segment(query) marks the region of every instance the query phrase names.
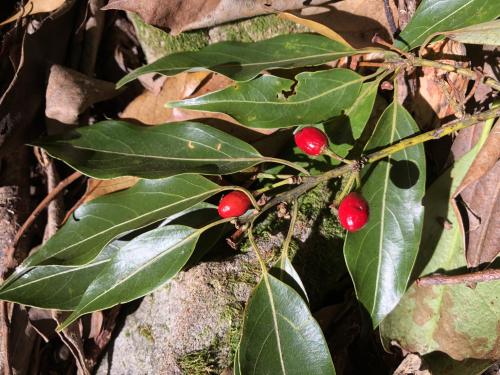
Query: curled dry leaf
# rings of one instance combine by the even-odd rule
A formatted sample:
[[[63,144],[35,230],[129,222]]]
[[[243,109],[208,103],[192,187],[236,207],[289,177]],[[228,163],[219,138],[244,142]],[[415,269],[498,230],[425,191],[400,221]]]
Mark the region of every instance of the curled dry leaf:
[[[298,16],[291,13],[285,12],[279,14],[280,18],[286,19],[304,26],[316,32],[333,40],[335,40],[344,44],[351,48],[353,47],[341,36],[336,32],[330,28],[318,22],[304,18]]]
[[[500,162],[497,162],[492,169],[476,182],[465,188],[461,195],[467,207],[467,214],[469,218],[469,229],[467,233],[467,248],[466,252],[467,262],[469,267],[475,267],[483,263],[487,263],[491,262],[496,258],[500,251],[500,217],[498,214],[500,211]],[[478,221],[478,225],[472,226],[472,217]]]
[[[482,177],[492,169],[500,158],[500,121],[497,121],[484,145],[481,149],[466,175],[457,190],[455,194],[460,194],[466,187],[480,179]]]
[[[422,358],[417,354],[409,353],[403,360],[398,367],[394,372],[393,375],[406,375],[410,374],[419,375],[431,375],[430,371],[426,369],[422,362]]]
[[[155,0],[110,0],[103,9],[108,10],[112,9],[129,11],[137,13],[149,24],[170,30],[175,35],[183,31],[209,27],[235,20],[270,13],[302,8],[306,5],[315,5],[329,2],[324,0],[312,0],[304,2],[303,0],[276,0],[271,2],[267,0],[256,0],[252,1],[240,0],[175,0],[171,1]]]
[[[488,137],[484,145],[467,172],[462,182],[454,193],[455,201],[459,195],[465,205],[466,218],[461,218],[460,225],[465,228],[466,254],[468,267],[476,267],[481,264],[493,261],[500,251],[500,218],[497,213],[500,209],[500,186],[498,182],[500,178],[500,122],[497,122]],[[457,154],[463,153],[464,149],[472,146],[478,138],[478,132],[471,129],[466,132],[462,131],[454,142],[453,151]]]
[[[91,78],[78,72],[60,65],[54,65],[51,67],[46,94],[46,106],[45,113],[48,118],[54,119],[66,124],[77,124],[78,116],[93,104],[111,98],[119,93],[115,88],[113,83]]]
[[[57,333],[62,341],[69,350],[75,360],[75,363],[78,369],[78,373],[84,375],[90,375],[90,369],[85,360],[84,345],[84,340],[82,336],[83,327],[81,321],[79,321],[66,328],[65,330]],[[69,313],[67,312],[59,312],[52,310],[52,316],[57,324],[61,323]]]
[[[106,180],[99,180],[90,178],[87,184],[87,188],[86,192],[82,198],[81,204],[85,203],[98,197],[117,191],[123,190],[133,186],[140,178],[129,176],[112,179]]]
[[[2,26],[15,21],[23,17],[30,15],[41,13],[51,12],[57,9],[65,3],[65,0],[29,0],[18,12],[9,18],[0,23],[0,26]]]

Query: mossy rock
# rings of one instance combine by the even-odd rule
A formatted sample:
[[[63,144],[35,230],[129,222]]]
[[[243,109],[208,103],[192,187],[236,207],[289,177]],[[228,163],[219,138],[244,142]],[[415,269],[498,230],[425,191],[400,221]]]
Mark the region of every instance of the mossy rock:
[[[207,29],[186,32],[173,36],[163,30],[147,24],[138,16],[132,13],[128,13],[129,17],[135,27],[137,36],[146,57],[148,63],[152,62],[163,56],[176,52],[197,50],[210,44],[222,41],[234,41],[249,42],[267,39],[278,35],[310,31],[309,29],[288,20],[282,19],[275,15],[260,16],[249,19],[226,24]]]
[[[170,283],[144,298],[137,309],[129,314],[106,356],[97,370],[97,374],[194,374],[220,373],[232,364],[234,353],[238,344],[244,306],[256,282],[258,275],[257,262],[253,254],[239,254],[226,259],[222,258],[202,263],[181,273]]]

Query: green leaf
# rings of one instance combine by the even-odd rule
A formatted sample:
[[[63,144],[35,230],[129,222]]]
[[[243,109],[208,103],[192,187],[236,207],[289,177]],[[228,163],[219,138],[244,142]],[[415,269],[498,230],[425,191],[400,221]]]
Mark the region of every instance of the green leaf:
[[[148,294],[175,276],[182,268],[190,258],[200,235],[204,229],[196,229],[180,225],[170,225],[152,230],[137,237],[122,248],[102,270],[96,279],[90,284],[76,309],[57,329],[62,330],[82,315],[114,306],[118,304],[128,302]]]
[[[360,231],[347,234],[344,250],[347,265],[355,286],[357,297],[371,316],[374,327],[395,307],[406,290],[418,251],[423,223],[423,208],[421,203],[425,188],[425,155],[423,146],[419,145],[399,151],[389,157],[367,167],[362,174],[362,184],[361,193],[369,203],[370,211],[370,218],[366,226]],[[418,132],[418,128],[410,114],[400,104],[392,103],[386,109],[377,123],[375,131],[365,149],[371,150],[386,146]]]
[[[308,296],[304,285],[299,275],[289,259],[282,256],[279,261],[277,261],[273,267],[269,272],[278,279],[294,289],[306,302],[309,302]]]
[[[216,72],[238,81],[245,81],[253,78],[263,71],[276,68],[287,69],[304,66],[320,65],[343,57],[361,53],[361,51],[352,49],[344,44],[319,35],[309,34],[293,34],[279,36],[266,40],[252,43],[230,42],[223,42],[210,45],[195,52],[184,52],[171,54],[158,60],[153,63],[137,69],[127,75],[116,84],[118,88],[142,75],[150,73],[159,73],[169,76],[185,71],[208,70]]]
[[[131,188],[95,199],[83,205],[76,210],[71,218],[53,237],[19,267],[16,273],[24,272],[28,267],[51,264],[64,265],[75,265],[88,263],[97,256],[103,247],[113,239],[120,235],[163,219],[188,208],[227,188],[223,188],[203,177],[198,175],[186,174],[158,180],[141,180]]]
[[[405,28],[400,34],[398,40],[395,44],[397,47],[406,50],[410,50],[421,45],[432,33],[448,31],[492,20],[496,18],[500,15],[500,2],[497,0],[423,0],[417,9],[415,14]]]
[[[353,147],[355,142],[361,135],[370,118],[374,106],[379,84],[384,75],[382,75],[374,81],[363,83],[359,94],[352,106],[345,110],[344,114],[324,123],[323,128],[330,140],[331,147],[336,154],[345,158]],[[339,164],[334,159],[333,164]]]
[[[368,78],[346,69],[333,69],[324,71],[299,73],[296,77],[297,83],[293,90],[294,81],[269,75],[262,76],[252,81],[239,83],[222,90],[187,100],[167,102],[167,107],[178,107],[198,110],[227,113],[246,126],[257,128],[278,128],[315,123],[340,115],[342,111],[350,107],[355,102],[361,88],[362,82]]]
[[[496,20],[487,22],[452,31],[444,33],[446,37],[462,43],[470,44],[489,45],[500,45],[500,20]]]
[[[191,122],[172,123],[155,126],[140,126],[121,121],[103,121],[90,126],[82,127],[65,134],[49,137],[34,143],[46,149],[51,156],[63,160],[72,167],[87,175],[100,179],[105,179],[123,176],[136,176],[146,178],[162,178],[183,173],[196,173],[216,175],[234,173],[250,167],[264,160],[258,151],[243,141],[208,125]]]
[[[500,355],[500,334],[498,327],[500,312],[500,281],[478,283],[474,288],[464,284],[452,285],[412,286],[396,308],[381,324],[380,331],[385,345],[392,340],[397,340],[400,346],[409,351],[424,354],[436,351],[444,352],[456,360],[462,360],[466,358],[485,359],[498,359]],[[458,220],[450,200],[452,193],[456,190],[481,147],[477,145],[452,166],[453,167],[436,180],[427,192],[424,201],[426,212],[424,231],[425,235],[422,240],[421,251],[423,270],[418,274],[427,275],[437,272],[467,273],[464,243]]]
[[[105,248],[92,262],[82,266],[61,266],[55,265],[35,267],[17,278],[8,283],[4,283],[0,289],[0,299],[40,308],[63,310],[74,310],[78,304],[85,291],[90,284],[97,276],[110,260],[126,242],[122,241],[114,241]]]
[[[319,326],[310,313],[306,304],[295,290],[266,272],[256,287],[247,305],[242,330],[242,335],[238,351],[239,366],[236,366],[242,374],[268,374],[279,375],[303,374],[306,368],[308,375],[325,375],[336,374],[327,344]]]

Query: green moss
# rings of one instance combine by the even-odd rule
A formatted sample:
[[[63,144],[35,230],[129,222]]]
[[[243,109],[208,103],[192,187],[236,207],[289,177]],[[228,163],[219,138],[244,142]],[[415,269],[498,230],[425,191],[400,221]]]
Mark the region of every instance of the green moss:
[[[204,350],[196,351],[187,354],[179,358],[177,362],[182,371],[183,374],[195,375],[199,375],[214,374],[220,373],[217,358],[217,346],[212,346],[209,348]]]
[[[241,327],[243,315],[244,308],[243,304],[239,303],[234,303],[226,306],[226,308],[223,313],[222,317],[228,324],[229,328],[223,339],[221,340],[224,344],[224,346],[229,348],[228,363],[229,365],[233,362],[235,354],[239,344],[241,333]]]
[[[159,58],[172,53],[184,51],[193,51],[201,49],[209,44],[209,39],[208,32],[204,30],[182,33],[176,36],[173,36],[162,30],[146,23],[137,15],[129,12],[128,14],[136,30],[136,34],[149,64]]]
[[[279,35],[310,31],[306,28],[291,21],[282,19],[275,15],[269,15],[265,16],[260,16],[215,27],[211,29],[209,33],[211,42],[224,41],[233,41],[250,42],[264,40]]]
[[[149,341],[153,343],[154,343],[154,336],[152,332],[152,329],[151,325],[147,324],[141,324],[140,326],[139,324],[138,330],[139,334],[144,337]]]
[[[220,374],[224,368],[232,364],[239,343],[242,319],[243,305],[236,302],[227,305],[221,316],[221,320],[225,322],[229,328],[224,336],[215,338],[208,348],[201,350],[192,352],[182,356],[178,360],[178,366],[182,369],[183,373],[191,375]],[[221,348],[228,348],[226,354],[221,353]]]

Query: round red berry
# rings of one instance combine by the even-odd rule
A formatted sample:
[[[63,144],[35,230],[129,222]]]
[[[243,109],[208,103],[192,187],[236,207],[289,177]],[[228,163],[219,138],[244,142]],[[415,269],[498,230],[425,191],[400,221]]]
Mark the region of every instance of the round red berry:
[[[233,191],[226,195],[223,196],[218,206],[218,211],[219,215],[223,218],[235,217],[243,215],[247,211],[251,205],[251,201],[246,194],[240,191]]]
[[[328,143],[328,139],[325,133],[318,129],[313,127],[305,127],[295,133],[295,142],[298,147],[304,152],[309,155],[315,156],[321,154],[324,150]]]
[[[338,215],[341,225],[350,232],[354,232],[359,230],[364,227],[368,220],[369,216],[369,209],[368,204],[364,198],[360,195],[354,192],[347,195],[342,201],[339,206],[338,211]]]

